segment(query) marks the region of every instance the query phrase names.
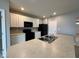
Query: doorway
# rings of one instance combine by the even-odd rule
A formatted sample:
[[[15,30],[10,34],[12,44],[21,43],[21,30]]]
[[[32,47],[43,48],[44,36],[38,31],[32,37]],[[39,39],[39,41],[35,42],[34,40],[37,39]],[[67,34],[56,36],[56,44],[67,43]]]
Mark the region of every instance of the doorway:
[[[7,46],[6,41],[6,33],[5,29],[6,31],[5,24],[5,11],[2,9],[0,9],[0,58],[3,58],[1,57],[5,58],[7,56],[6,53],[6,44]]]

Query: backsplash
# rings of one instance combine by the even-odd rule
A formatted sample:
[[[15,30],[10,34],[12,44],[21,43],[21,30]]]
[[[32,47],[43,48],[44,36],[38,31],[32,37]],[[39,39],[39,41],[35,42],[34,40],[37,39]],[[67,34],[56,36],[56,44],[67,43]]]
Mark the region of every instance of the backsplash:
[[[24,28],[25,27],[12,27],[11,26],[10,31],[11,34],[16,33],[22,33]],[[38,31],[38,28],[37,27],[33,27],[32,30],[33,31]]]

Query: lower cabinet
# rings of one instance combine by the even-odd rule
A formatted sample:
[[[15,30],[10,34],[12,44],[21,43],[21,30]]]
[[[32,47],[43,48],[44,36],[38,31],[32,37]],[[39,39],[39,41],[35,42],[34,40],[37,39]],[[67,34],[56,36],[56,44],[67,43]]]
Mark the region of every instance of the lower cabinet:
[[[41,36],[41,32],[35,32],[35,39],[42,37]]]
[[[17,34],[11,34],[11,45],[13,45],[23,42],[25,42],[25,33],[17,33],[19,34],[15,33]]]

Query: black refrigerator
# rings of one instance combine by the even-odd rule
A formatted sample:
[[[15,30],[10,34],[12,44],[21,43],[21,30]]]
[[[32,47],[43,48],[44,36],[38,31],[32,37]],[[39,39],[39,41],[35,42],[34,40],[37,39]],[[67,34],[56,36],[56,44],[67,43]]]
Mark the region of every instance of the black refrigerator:
[[[23,31],[25,34],[26,41],[27,41],[31,40],[35,38],[35,34],[36,33],[32,32],[33,24],[32,22],[24,22],[24,27]]]
[[[48,24],[39,24],[38,32],[39,31],[41,31],[41,36],[47,35],[48,33]]]

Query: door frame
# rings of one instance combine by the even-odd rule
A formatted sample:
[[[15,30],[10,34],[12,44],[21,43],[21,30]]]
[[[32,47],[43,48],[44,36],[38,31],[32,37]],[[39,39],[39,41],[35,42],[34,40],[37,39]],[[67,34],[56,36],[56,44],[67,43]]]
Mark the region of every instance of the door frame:
[[[5,17],[5,10],[4,9],[0,9],[1,14],[1,18],[2,30],[2,57],[5,58],[7,57],[7,43],[6,34],[6,30]]]

